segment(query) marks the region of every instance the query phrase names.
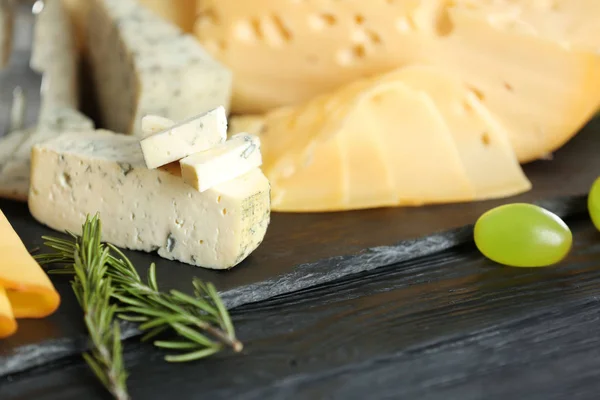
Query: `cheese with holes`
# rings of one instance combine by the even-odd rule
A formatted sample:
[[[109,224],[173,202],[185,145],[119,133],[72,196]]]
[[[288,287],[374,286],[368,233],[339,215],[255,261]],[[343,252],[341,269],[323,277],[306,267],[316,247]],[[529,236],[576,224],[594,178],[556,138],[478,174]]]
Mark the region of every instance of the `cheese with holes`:
[[[15,318],[41,318],[52,314],[58,307],[60,303],[60,296],[41,267],[33,258],[3,213],[0,210],[0,254],[2,254],[2,262],[0,266],[0,286],[4,288],[12,309],[12,313]],[[3,307],[0,298],[0,311]]]
[[[226,269],[237,265],[258,247],[262,241],[270,221],[269,182],[259,169],[253,169],[246,174],[201,193],[185,183],[181,177],[163,169],[150,170],[146,168],[138,140],[130,136],[106,133],[66,134],[33,148],[32,175],[29,202],[30,212],[38,221],[56,230],[79,232],[87,214],[99,213],[103,223],[103,239],[115,245],[133,250],[156,251],[164,258],[212,269]]]
[[[118,132],[142,135],[141,119],[145,114],[158,115],[177,121],[181,121],[220,106],[229,107],[232,76],[230,71],[212,58],[192,36],[183,34],[179,28],[164,20],[145,7],[133,0],[93,0],[90,12],[92,16],[87,24],[90,70],[97,91],[99,114],[103,127]]]
[[[272,206],[275,211],[296,212],[335,211],[390,206],[404,206],[502,198],[528,191],[532,187],[524,174],[510,145],[507,132],[485,108],[477,97],[459,79],[434,67],[416,66],[397,70],[374,78],[357,81],[338,90],[298,106],[278,109],[266,114],[260,123],[253,117],[250,122],[258,131],[263,147],[263,168],[272,185]]]
[[[207,150],[225,141],[227,136],[227,116],[223,107],[219,107],[204,114],[189,119],[166,128],[158,133],[146,137],[139,142],[148,168],[153,169],[202,151]],[[157,118],[150,121],[157,124]],[[148,125],[148,119],[145,124]]]
[[[277,0],[263,0],[258,10],[254,2],[240,2],[236,0],[202,0],[195,31],[201,43],[219,60],[232,69],[236,77],[232,108],[235,113],[261,113],[276,107],[302,103],[320,94],[329,92],[362,77],[380,74],[400,67],[419,64],[437,66],[459,77],[478,95],[480,101],[506,130],[519,161],[524,162],[544,157],[564,144],[589,120],[598,107],[600,83],[600,55],[581,46],[568,46],[559,37],[548,34],[536,35],[493,22],[494,13],[474,1],[410,0],[365,2],[357,0],[333,3],[322,1],[285,2]],[[559,8],[555,15],[566,15]]]
[[[469,179],[475,188],[475,197],[479,200],[508,196],[525,192],[531,189],[531,184],[523,172],[509,142],[509,134],[489,112],[478,98],[463,85],[461,81],[440,69],[433,67],[408,67],[384,76],[383,80],[392,82],[401,81],[414,90],[426,93],[433,101],[452,134],[455,143]]]
[[[262,159],[260,149],[260,141],[257,136],[242,133],[233,136],[228,140],[207,150],[189,156],[180,160],[181,171],[184,181],[199,191],[203,192],[220,184],[229,181],[247,173],[252,169],[259,168],[262,164]]]

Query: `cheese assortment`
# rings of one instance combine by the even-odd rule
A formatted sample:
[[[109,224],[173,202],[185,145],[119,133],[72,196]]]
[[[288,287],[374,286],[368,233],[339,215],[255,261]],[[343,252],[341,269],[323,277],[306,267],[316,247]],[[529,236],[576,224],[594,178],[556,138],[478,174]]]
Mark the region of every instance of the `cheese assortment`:
[[[134,0],[91,0],[88,15],[94,16],[87,19],[87,50],[91,73],[96,89],[99,108],[100,125],[104,128],[117,132],[142,136],[141,118],[147,114],[157,115],[177,121],[181,121],[220,106],[229,107],[232,75],[228,69],[213,59],[193,37],[186,34]]]
[[[262,160],[260,148],[260,141],[257,136],[241,133],[231,137],[231,139],[205,151],[193,154],[180,160],[181,170],[182,176],[185,182],[197,189],[198,191],[203,192],[222,183],[238,177],[262,165]]]
[[[0,209],[0,254],[2,254],[2,262],[0,266],[0,338],[13,334],[17,330],[16,318],[43,318],[55,312],[60,303],[60,296],[42,269],[29,253],[5,216]]]
[[[144,133],[155,130],[159,130],[159,132],[143,138],[140,143],[146,165],[151,169],[162,166],[199,152],[207,150],[220,143],[224,142],[227,136],[227,117],[224,108],[221,106],[200,116],[196,116],[177,124],[173,124],[164,120],[159,120],[154,116],[150,116],[150,120],[146,120],[146,129]],[[157,129],[157,125],[164,123],[161,130]]]
[[[496,8],[475,1],[405,0],[391,2],[377,1],[366,3],[362,1],[333,2],[325,1],[283,2],[276,0],[202,0],[195,31],[201,43],[219,60],[232,69],[235,79],[232,110],[238,113],[263,113],[277,107],[302,103],[322,93],[327,93],[353,81],[410,65],[428,65],[437,66],[455,75],[476,92],[484,105],[508,131],[512,146],[521,162],[542,158],[559,148],[581,128],[597,110],[600,79],[600,57],[596,51],[582,46],[569,46],[568,27],[563,34],[536,34],[496,23],[493,17],[499,15],[498,10],[538,2],[512,1],[495,1]],[[563,13],[558,6],[552,21],[544,30],[568,20],[573,13]],[[572,8],[587,12],[587,3],[569,1]],[[597,18],[588,17],[586,26],[596,26]],[[539,11],[540,19],[551,11]],[[588,38],[600,42],[599,35]]]
[[[66,134],[33,147],[32,174],[29,202],[30,213],[40,222],[59,231],[79,232],[86,214],[100,213],[103,225],[103,239],[120,247],[151,252],[156,250],[161,257],[211,269],[228,269],[238,264],[262,243],[270,220],[269,182],[257,167],[235,178],[215,186],[201,193],[184,182],[177,170],[150,169],[146,167],[138,138],[104,131]]]
[[[32,44],[31,67],[43,75],[43,87],[41,93],[39,114],[36,126],[26,128],[0,137],[0,196],[26,202],[29,190],[30,162],[31,150],[34,145],[59,135],[64,131],[93,129],[94,123],[79,111],[78,60],[72,27],[62,0],[45,1],[43,11],[38,15]]]

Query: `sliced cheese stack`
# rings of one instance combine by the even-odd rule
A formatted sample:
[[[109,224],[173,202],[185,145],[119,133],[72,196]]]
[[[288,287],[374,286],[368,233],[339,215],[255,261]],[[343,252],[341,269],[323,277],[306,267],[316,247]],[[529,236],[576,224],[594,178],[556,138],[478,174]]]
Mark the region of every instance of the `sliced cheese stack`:
[[[0,265],[0,338],[10,336],[17,328],[15,318],[43,318],[53,313],[58,307],[60,303],[59,295],[43,270],[30,254],[0,209],[0,254],[2,254],[2,261]]]
[[[366,76],[372,76],[410,65],[427,65],[436,66],[459,77],[479,97],[479,101],[504,128],[519,161],[525,162],[544,157],[564,144],[587,122],[597,109],[600,99],[600,57],[591,43],[569,46],[587,37],[589,42],[600,43],[600,35],[586,36],[599,28],[597,7],[590,2],[561,0],[552,14],[546,10],[552,6],[529,5],[534,1],[408,0],[367,2],[358,0],[335,2],[322,0],[297,2],[273,0],[201,0],[196,34],[202,44],[219,60],[232,69],[236,77],[232,107],[234,112],[263,113],[276,107],[299,104]],[[498,9],[508,10],[511,3],[519,5],[520,13],[509,23],[502,23]],[[582,32],[571,35],[572,27],[584,19],[588,4],[591,13]],[[522,18],[527,19],[522,25],[535,27],[537,34],[517,27]]]
[[[103,223],[104,240],[121,247],[151,252],[156,250],[161,257],[211,269],[226,269],[237,265],[259,246],[263,239],[270,221],[269,183],[258,167],[201,192],[183,181],[179,168],[173,168],[173,163],[154,169],[147,168],[138,138],[102,131],[84,134],[66,134],[34,147],[32,158],[32,176],[29,204],[30,213],[39,221],[57,230],[79,232],[85,215],[99,213]]]
[[[129,134],[142,135],[141,118],[148,114],[158,115],[177,121],[181,121],[221,105],[227,109],[229,105],[232,76],[230,71],[212,58],[192,36],[184,34],[179,28],[163,19],[134,0],[90,0],[91,4],[87,26],[87,38],[90,67],[98,98],[100,119],[104,128]]]
[[[201,192],[220,184],[238,177],[262,165],[262,158],[260,150],[260,140],[256,136],[243,133],[232,137],[226,141],[227,133],[227,120],[223,106],[189,119],[178,124],[166,118],[152,115],[145,116],[142,120],[145,138],[140,143],[146,166],[150,169],[167,166],[178,161],[180,165],[180,173],[184,181]],[[173,167],[167,167],[169,171]]]
[[[531,186],[521,169],[504,128],[487,110],[477,96],[457,78],[436,68],[416,65],[373,78],[355,82],[329,94],[320,96],[300,106],[282,108],[266,114],[260,124],[255,117],[235,121],[238,127],[257,127],[263,146],[264,170],[272,185],[272,208],[277,211],[299,212],[331,211],[402,205],[415,205],[489,199],[513,195],[527,191]]]

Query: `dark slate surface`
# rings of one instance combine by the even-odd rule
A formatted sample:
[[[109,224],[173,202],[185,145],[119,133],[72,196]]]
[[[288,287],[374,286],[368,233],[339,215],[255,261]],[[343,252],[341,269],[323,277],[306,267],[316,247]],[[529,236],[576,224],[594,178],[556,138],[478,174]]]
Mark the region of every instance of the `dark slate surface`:
[[[574,232],[575,246],[570,256],[556,267],[535,269],[514,269],[497,266],[481,257],[471,243],[436,254],[344,278],[335,282],[238,308],[231,313],[239,335],[246,345],[243,354],[225,353],[201,362],[175,365],[163,362],[162,353],[135,340],[127,341],[125,359],[131,373],[129,385],[133,399],[161,399],[175,397],[180,400],[206,398],[215,399],[418,399],[422,400],[597,399],[600,387],[600,233],[594,230],[586,215],[566,220]],[[109,399],[80,359],[73,357],[29,371],[0,378],[0,397],[4,400],[36,399],[40,400]]]
[[[153,254],[134,252],[127,253],[142,273],[151,262],[156,262],[159,284],[166,289],[175,288],[190,292],[190,283],[193,276],[213,282],[221,292],[228,306],[233,307],[263,300],[279,295],[330,282],[343,277],[444,250],[471,239],[471,224],[486,210],[501,203],[519,201],[537,202],[563,216],[585,209],[584,195],[600,170],[600,159],[596,152],[600,145],[599,126],[594,122],[557,154],[553,161],[542,161],[527,166],[527,171],[534,184],[534,190],[522,196],[505,200],[418,208],[396,208],[339,213],[309,214],[275,214],[263,245],[247,260],[230,271],[218,272],[201,269],[160,258]],[[79,310],[64,278],[55,279],[64,301],[58,312],[48,319],[22,322],[17,335],[0,342],[0,375],[20,371],[81,351],[85,343]],[[42,247],[41,235],[57,234],[31,219],[25,204],[0,201],[0,206],[29,248]],[[131,325],[125,329],[125,336],[130,337],[138,333]]]

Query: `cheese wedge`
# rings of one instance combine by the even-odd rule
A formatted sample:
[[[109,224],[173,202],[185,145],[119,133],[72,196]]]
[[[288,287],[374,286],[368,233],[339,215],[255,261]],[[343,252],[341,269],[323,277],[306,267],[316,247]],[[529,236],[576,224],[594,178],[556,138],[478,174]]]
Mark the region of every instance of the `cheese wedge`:
[[[454,74],[477,93],[481,102],[508,132],[511,145],[521,163],[545,157],[568,141],[592,117],[600,102],[600,54],[580,46],[565,46],[566,34],[538,35],[494,22],[492,16],[477,1],[407,0],[384,2],[347,1],[334,3],[322,1],[284,2],[277,0],[261,0],[259,9],[254,2],[240,2],[236,0],[203,0],[195,31],[198,38],[215,57],[233,70],[236,77],[232,108],[235,113],[262,113],[276,107],[300,104],[320,94],[329,92],[363,77],[385,73],[404,66],[421,64],[435,66]],[[568,9],[587,11],[581,0]],[[597,19],[587,18],[596,26]],[[555,14],[564,15],[559,7]]]
[[[144,115],[160,115],[178,122],[220,106],[229,107],[232,76],[230,71],[210,57],[197,41],[134,0],[89,0],[92,4],[87,28],[89,48],[90,71],[98,93],[99,112],[103,127],[115,131],[142,136],[141,119]]]
[[[262,159],[260,149],[260,140],[255,136],[247,134],[237,134],[227,141],[217,145],[207,150],[191,155],[180,160],[181,172],[184,181],[199,191],[203,192],[213,187],[243,175],[256,168],[259,168],[262,164]]]
[[[454,138],[461,160],[470,181],[474,186],[476,200],[482,200],[519,194],[531,189],[531,184],[523,172],[510,144],[508,133],[488,111],[474,93],[466,88],[459,79],[435,67],[416,66],[403,68],[382,77],[382,81],[400,81],[415,90],[425,93],[432,99]]]
[[[463,165],[454,138],[429,95],[411,89],[399,80],[381,80],[357,82],[327,96],[323,96],[303,106],[266,114],[262,137],[265,161],[263,168],[272,185],[272,208],[277,211],[298,212],[332,211],[402,205],[413,205],[474,200],[476,193]],[[305,121],[316,128],[311,130],[297,121]],[[288,146],[288,152],[279,152],[279,147]],[[327,111],[321,110],[324,104]]]
[[[202,115],[193,117],[177,124],[173,125],[166,129],[141,140],[140,144],[147,167],[151,169],[159,167],[199,152],[207,150],[225,141],[227,136],[227,117],[224,107],[219,107]],[[150,121],[155,124],[160,121],[155,119]],[[146,125],[150,122],[146,119]]]
[[[226,269],[237,265],[258,247],[264,238],[270,219],[269,182],[258,168],[244,175],[201,193],[185,183],[180,176],[161,169],[146,169],[138,138],[103,132],[65,134],[34,147],[32,157],[32,174],[28,208],[36,220],[56,230],[79,233],[86,215],[100,214],[103,225],[103,238],[114,245],[130,249],[151,252],[157,251],[161,257],[211,269]]]
[[[0,210],[0,254],[2,254],[2,262],[0,266],[0,285],[5,290],[15,318],[41,318],[50,315],[58,308],[60,301],[59,295],[46,274],[29,253],[3,213]],[[0,294],[0,314],[3,307],[2,292]]]

